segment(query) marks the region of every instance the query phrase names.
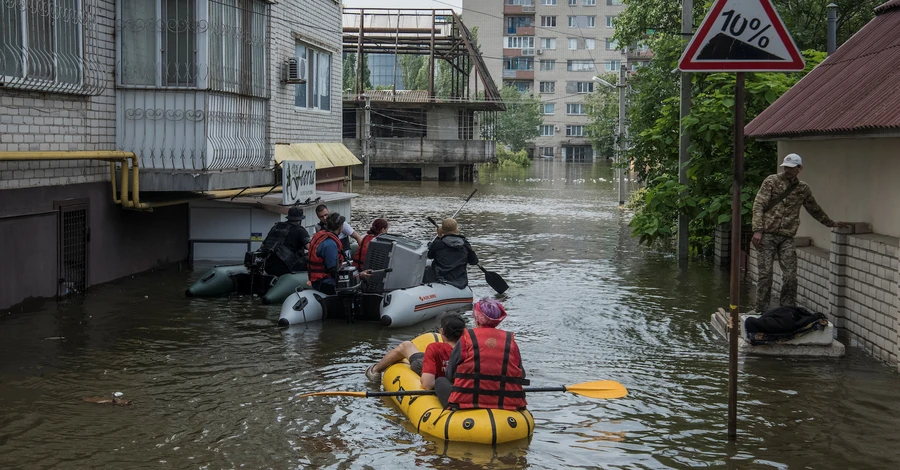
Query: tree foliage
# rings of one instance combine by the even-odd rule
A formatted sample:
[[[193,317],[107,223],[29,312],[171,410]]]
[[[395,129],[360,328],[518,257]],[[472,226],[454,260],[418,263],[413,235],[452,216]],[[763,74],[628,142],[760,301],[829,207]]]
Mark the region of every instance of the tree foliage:
[[[368,54],[363,54],[363,90],[356,90],[357,70],[357,53],[345,53],[343,58],[342,79],[342,86],[343,90],[353,93],[366,90],[372,89],[371,77],[371,72],[368,66]]]
[[[585,99],[585,103],[589,111],[590,122],[587,126],[588,135],[598,155],[608,158],[613,158],[616,151],[618,128],[618,90],[597,84],[594,88],[596,90]],[[598,76],[610,84],[617,84],[617,73],[606,73]]]
[[[502,100],[507,110],[498,113],[493,119],[482,121],[482,135],[491,136],[497,141],[510,147],[514,153],[525,148],[529,142],[539,136],[539,128],[543,121],[541,110],[542,105],[540,99],[532,95],[519,92],[515,87],[507,86],[500,91]]]
[[[731,222],[733,159],[734,73],[693,74],[691,114],[684,119],[684,126],[691,134],[687,172],[689,184],[684,186],[678,183],[678,158],[680,114],[680,75],[675,70],[684,43],[680,36],[680,3],[666,0],[626,0],[628,7],[617,19],[615,36],[621,45],[644,41],[655,54],[648,65],[640,68],[629,80],[629,102],[627,119],[629,127],[629,146],[627,158],[639,177],[647,186],[633,202],[635,214],[631,222],[632,233],[647,245],[672,240],[678,214],[689,216],[692,251],[703,253],[709,250],[715,225]],[[809,0],[775,0],[776,7],[803,53],[808,67],[801,73],[751,73],[746,75],[745,118],[747,124],[825,58],[824,50],[826,41],[825,2]],[[745,145],[745,164],[742,196],[742,223],[749,223],[753,198],[762,180],[776,168],[777,150],[774,143],[748,140]],[[872,17],[872,10],[880,1],[839,1],[840,10],[838,26],[839,43],[853,34]],[[605,128],[595,135],[609,137],[611,111],[604,106],[593,106],[592,113],[596,124]],[[694,25],[698,27],[713,0],[695,0]],[[592,97],[607,106],[610,98]]]

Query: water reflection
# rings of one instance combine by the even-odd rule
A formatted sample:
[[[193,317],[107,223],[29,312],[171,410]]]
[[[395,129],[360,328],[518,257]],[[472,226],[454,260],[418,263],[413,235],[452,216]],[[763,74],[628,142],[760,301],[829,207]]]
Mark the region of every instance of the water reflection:
[[[512,286],[503,297],[510,315],[503,327],[515,332],[533,384],[548,386],[603,379],[622,381],[631,394],[622,400],[596,400],[561,393],[535,393],[527,397],[538,426],[532,440],[495,448],[436,442],[418,435],[405,417],[386,400],[333,397],[297,398],[302,393],[326,390],[368,390],[363,370],[396,343],[437,327],[436,321],[392,331],[368,324],[321,323],[277,329],[278,309],[249,298],[223,299],[184,298],[183,290],[203,270],[166,269],[94,288],[86,297],[61,303],[45,302],[28,312],[0,318],[0,467],[5,468],[197,468],[413,468],[642,468],[729,467],[892,468],[900,465],[900,379],[894,371],[854,351],[841,360],[741,359],[738,443],[731,445],[725,440],[727,349],[709,330],[709,315],[728,300],[728,273],[697,261],[680,270],[670,255],[640,248],[628,234],[628,215],[618,208],[612,168],[605,164],[577,164],[540,160],[530,170],[482,170],[477,194],[456,216],[487,269],[498,272]],[[457,210],[474,187],[466,183],[376,183],[355,185],[361,196],[354,204],[353,225],[363,231],[376,216],[390,219],[392,232],[428,240],[435,231],[425,217],[445,218]],[[113,407],[82,402],[84,396],[105,396],[119,390],[136,403],[131,407]],[[495,295],[474,268],[469,275],[476,297]]]

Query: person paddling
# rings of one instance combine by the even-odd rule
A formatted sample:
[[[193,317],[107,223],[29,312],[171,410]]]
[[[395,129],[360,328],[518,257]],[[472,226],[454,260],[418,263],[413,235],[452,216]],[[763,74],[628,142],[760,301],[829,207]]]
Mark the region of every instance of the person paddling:
[[[443,378],[436,379],[435,392],[444,407],[454,409],[481,408],[514,410],[523,409],[527,406],[523,385],[528,385],[518,346],[512,333],[496,328],[507,316],[504,306],[499,301],[485,297],[474,304],[473,314],[477,327],[465,331],[453,349]]]

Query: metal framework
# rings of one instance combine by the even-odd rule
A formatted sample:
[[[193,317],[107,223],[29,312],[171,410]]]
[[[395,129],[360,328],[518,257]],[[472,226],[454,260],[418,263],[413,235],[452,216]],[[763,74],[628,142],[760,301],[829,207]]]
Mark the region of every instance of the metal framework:
[[[452,9],[440,9],[343,8],[343,52],[357,54],[355,89],[351,92],[356,98],[365,92],[363,85],[363,61],[359,59],[365,54],[395,54],[395,70],[401,55],[428,55],[428,78],[427,101],[433,103],[452,103],[467,104],[469,109],[495,111],[504,109],[499,93],[478,50],[471,32]],[[450,68],[450,79],[442,94],[438,94],[435,85],[436,63],[440,59],[443,65]]]

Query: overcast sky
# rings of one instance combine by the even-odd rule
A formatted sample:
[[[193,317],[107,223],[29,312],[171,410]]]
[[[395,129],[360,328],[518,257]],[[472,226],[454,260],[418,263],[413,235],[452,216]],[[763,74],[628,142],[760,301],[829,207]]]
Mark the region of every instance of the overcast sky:
[[[370,7],[393,8],[409,8],[432,9],[444,9],[454,7],[457,11],[461,11],[462,0],[344,0],[343,4],[347,7]]]

